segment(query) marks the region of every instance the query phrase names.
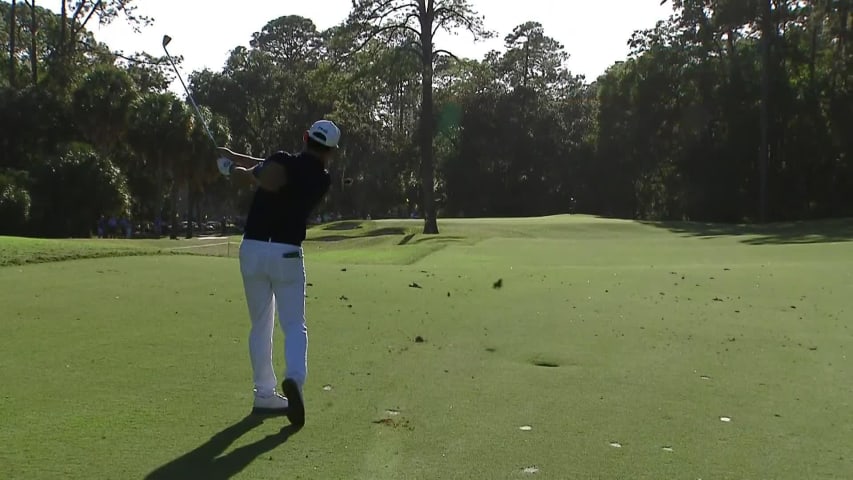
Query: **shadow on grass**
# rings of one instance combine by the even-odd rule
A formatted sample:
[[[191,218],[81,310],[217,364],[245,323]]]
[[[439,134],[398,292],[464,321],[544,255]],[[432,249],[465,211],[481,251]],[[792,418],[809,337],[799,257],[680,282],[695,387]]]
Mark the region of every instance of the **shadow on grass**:
[[[455,236],[429,236],[420,238],[414,241],[414,244],[427,244],[425,243],[442,244],[459,243],[465,240],[467,237]],[[398,244],[401,246],[410,244],[417,234],[412,233],[405,236]]]
[[[423,237],[414,242],[417,244],[432,243],[442,244],[457,243],[464,241],[467,237],[457,236],[436,236],[432,237]]]
[[[706,239],[724,237],[745,237],[739,240],[746,245],[771,245],[828,243],[853,241],[853,219],[831,220],[807,222],[792,222],[765,224],[759,225],[704,223],[696,222],[643,222],[644,224],[668,230],[681,235]]]
[[[344,230],[354,230],[362,228],[362,221],[342,221],[326,225],[323,230],[339,231]]]
[[[417,235],[414,233],[410,233],[405,236],[398,244],[398,245],[403,246],[401,245],[406,245]]]
[[[278,434],[269,435],[258,441],[238,448],[224,456],[219,456],[233,443],[242,436],[263,423],[263,419],[250,415],[223,430],[195,449],[172,461],[158,468],[146,476],[144,480],[173,480],[195,478],[203,478],[207,480],[225,480],[237,475],[261,455],[270,451],[287,441],[298,429],[290,425],[285,426]]]
[[[314,237],[310,239],[311,241],[330,242],[344,241],[353,239],[386,236],[392,236],[403,235],[406,233],[406,229],[399,227],[388,227],[368,231],[362,234],[349,236],[341,235],[329,235]]]

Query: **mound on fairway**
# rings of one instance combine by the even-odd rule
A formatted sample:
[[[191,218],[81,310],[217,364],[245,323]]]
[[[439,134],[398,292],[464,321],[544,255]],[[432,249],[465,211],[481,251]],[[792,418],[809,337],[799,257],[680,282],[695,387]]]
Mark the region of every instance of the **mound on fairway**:
[[[252,384],[246,348],[248,324],[234,243],[201,255],[144,255],[31,264],[9,262],[0,271],[0,377],[4,382],[0,395],[0,478],[145,478],[156,479],[213,478],[493,479],[498,478],[699,478],[852,479],[853,393],[851,301],[853,246],[844,230],[804,225],[796,232],[749,231],[705,234],[698,225],[655,225],[581,217],[551,217],[538,219],[444,220],[438,237],[419,235],[420,222],[382,221],[327,225],[312,229],[306,247],[308,282],[309,367],[306,428],[293,435],[284,419],[260,421],[249,416]],[[39,259],[68,258],[30,245],[30,255]],[[277,330],[275,359],[282,372],[282,337]],[[85,248],[72,241],[62,248]]]

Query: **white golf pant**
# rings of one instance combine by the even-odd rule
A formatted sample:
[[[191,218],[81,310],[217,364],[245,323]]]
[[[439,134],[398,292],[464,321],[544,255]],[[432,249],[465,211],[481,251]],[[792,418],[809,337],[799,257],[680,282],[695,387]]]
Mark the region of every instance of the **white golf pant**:
[[[305,321],[305,295],[306,279],[302,250],[299,246],[243,239],[239,254],[240,266],[251,323],[249,346],[255,394],[261,396],[272,395],[278,384],[273,365],[273,341],[276,307],[279,315],[279,323],[284,335],[285,378],[294,379],[301,388],[305,381],[307,373],[307,329]]]

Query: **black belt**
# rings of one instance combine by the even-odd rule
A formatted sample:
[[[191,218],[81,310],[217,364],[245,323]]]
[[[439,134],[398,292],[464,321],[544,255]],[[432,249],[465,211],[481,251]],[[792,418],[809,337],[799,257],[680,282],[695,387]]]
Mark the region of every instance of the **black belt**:
[[[264,236],[252,234],[244,233],[243,238],[249,240],[271,243],[287,244],[293,246],[299,246],[298,245],[279,237]],[[298,256],[298,252],[294,252],[296,258]]]
[[[292,246],[293,244],[276,237],[266,237],[258,235],[248,234],[243,235],[244,240],[261,241],[259,242],[275,243],[291,245]],[[294,251],[292,252],[287,252],[282,255],[282,258],[301,258],[301,253],[298,251]]]
[[[259,241],[263,242],[274,243],[291,244],[291,243],[279,237],[266,236],[258,235],[254,234],[244,233],[243,238],[249,240]]]

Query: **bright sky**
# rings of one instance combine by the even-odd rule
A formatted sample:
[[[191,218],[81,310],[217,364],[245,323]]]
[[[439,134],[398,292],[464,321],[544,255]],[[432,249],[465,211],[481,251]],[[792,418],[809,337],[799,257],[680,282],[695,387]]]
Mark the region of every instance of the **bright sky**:
[[[165,33],[174,38],[168,49],[174,55],[183,55],[182,75],[186,78],[191,71],[206,68],[219,71],[232,49],[240,45],[248,46],[252,33],[260,30],[270,20],[286,15],[300,15],[312,19],[320,31],[343,21],[351,8],[351,0],[239,0],[135,0],[139,13],[154,18],[154,24],[137,34],[121,20],[105,27],[90,26],[97,39],[125,52],[146,51],[154,55],[162,54],[161,41]],[[634,30],[653,27],[657,21],[667,18],[671,12],[669,4],[661,7],[659,0],[471,0],[476,10],[484,16],[486,28],[497,33],[495,39],[474,43],[467,33],[456,36],[442,35],[437,39],[437,48],[447,49],[461,57],[480,58],[491,49],[503,49],[503,39],[515,26],[529,20],[540,22],[548,35],[562,43],[570,56],[568,66],[573,73],[586,75],[588,81],[592,81],[614,62],[626,58],[628,51],[627,42]],[[177,93],[182,91],[177,79],[172,87]]]

